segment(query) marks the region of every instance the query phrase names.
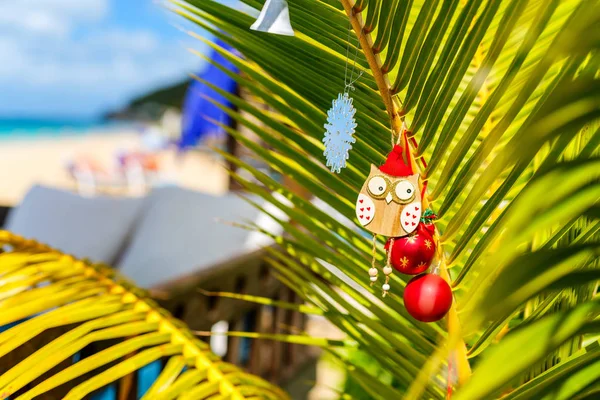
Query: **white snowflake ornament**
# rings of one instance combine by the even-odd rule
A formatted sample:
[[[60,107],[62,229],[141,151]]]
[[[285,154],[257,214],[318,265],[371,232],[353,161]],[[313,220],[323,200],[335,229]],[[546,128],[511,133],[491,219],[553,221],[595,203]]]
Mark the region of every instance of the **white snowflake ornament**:
[[[326,130],[323,140],[325,147],[324,155],[327,161],[326,165],[334,172],[339,173],[346,165],[346,161],[349,157],[349,152],[352,148],[352,144],[357,140],[353,136],[357,125],[354,118],[356,110],[353,105],[353,100],[346,91],[343,94],[339,93],[337,99],[333,100],[332,106],[328,111],[328,115],[327,122],[324,126]]]

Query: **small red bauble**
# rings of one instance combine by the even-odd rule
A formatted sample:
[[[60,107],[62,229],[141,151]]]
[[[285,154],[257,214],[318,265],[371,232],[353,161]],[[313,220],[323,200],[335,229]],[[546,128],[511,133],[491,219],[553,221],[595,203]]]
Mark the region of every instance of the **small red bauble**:
[[[435,243],[433,239],[434,224],[428,224],[420,223],[414,235],[410,235],[405,237],[395,238],[391,251],[390,262],[395,269],[402,273],[412,275],[416,275],[421,273],[428,269],[435,255]],[[385,247],[389,252],[390,240]]]
[[[419,321],[426,322],[432,322],[437,321],[443,318],[449,310],[452,303],[452,290],[446,281],[437,275],[431,274],[422,274],[411,279],[405,287],[404,296],[404,304],[409,314]]]

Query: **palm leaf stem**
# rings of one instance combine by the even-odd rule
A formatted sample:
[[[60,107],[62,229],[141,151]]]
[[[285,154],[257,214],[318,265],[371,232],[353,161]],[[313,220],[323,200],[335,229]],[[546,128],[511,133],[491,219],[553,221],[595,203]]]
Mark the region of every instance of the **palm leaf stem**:
[[[373,40],[370,33],[365,32],[364,28],[364,24],[361,12],[356,12],[354,8],[354,4],[351,4],[351,0],[341,0],[344,9],[357,36],[365,57],[369,65],[390,119],[392,129],[395,134],[400,134],[402,127],[403,117],[393,103],[389,79],[382,69],[382,63],[380,57],[373,50]]]

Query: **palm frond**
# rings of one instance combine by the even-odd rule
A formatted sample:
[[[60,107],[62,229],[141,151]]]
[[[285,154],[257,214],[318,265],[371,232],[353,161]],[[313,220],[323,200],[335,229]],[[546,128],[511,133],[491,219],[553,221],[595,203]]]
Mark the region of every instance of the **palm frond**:
[[[1,311],[0,356],[3,360],[0,378],[0,391],[4,397],[30,399],[52,395],[67,399],[81,399],[155,362],[166,360],[166,366],[144,397],[154,399],[226,397],[238,399],[253,398],[277,399],[288,398],[282,390],[223,361],[211,353],[207,344],[199,340],[184,326],[155,304],[145,292],[135,287],[107,266],[87,263],[27,239],[0,230],[0,275]],[[95,347],[95,353],[77,360],[83,349]],[[27,347],[32,340],[41,344],[32,350]]]
[[[393,0],[298,0],[289,3],[296,37],[286,38],[248,31],[252,18],[239,11],[209,0],[172,1],[174,10],[243,53],[244,59],[201,38],[243,72],[232,77],[279,115],[223,92],[237,109],[226,111],[240,124],[252,129],[269,147],[256,144],[234,130],[228,132],[277,172],[294,180],[319,201],[303,198],[243,161],[229,158],[236,166],[252,174],[254,181],[235,175],[243,186],[280,208],[294,223],[277,218],[287,235],[275,238],[282,247],[272,254],[273,266],[283,281],[292,287],[393,376],[394,386],[389,393],[407,393],[415,398],[424,390],[430,398],[443,398],[448,386],[459,385],[458,398],[498,396],[507,388],[519,396],[569,382],[558,368],[567,364],[581,386],[571,385],[564,393],[574,397],[597,389],[587,379],[594,375],[582,349],[582,338],[597,335],[595,285],[598,275],[598,159],[600,106],[598,100],[598,25],[600,12],[598,1],[576,0],[397,1]],[[408,128],[414,157],[427,183],[429,205],[441,218],[436,222],[444,255],[440,267],[442,276],[452,281],[456,302],[446,322],[428,325],[416,321],[407,314],[401,298],[407,277],[394,275],[391,279],[393,295],[386,298],[364,278],[371,265],[371,247],[365,231],[354,222],[354,202],[371,164],[381,162],[405,124]],[[335,176],[324,167],[322,137],[329,102],[343,91],[347,49],[351,56],[357,48],[356,69],[363,73],[351,92],[357,111],[358,130],[347,168]],[[356,367],[349,371],[374,398],[386,398],[374,389],[386,384]],[[509,369],[503,365],[535,337],[539,337],[534,353]],[[557,321],[570,321],[559,335],[553,335]],[[458,383],[445,372],[449,367],[458,375]],[[248,5],[259,9],[264,2],[247,0]],[[384,260],[379,242],[376,262]],[[330,208],[340,214],[332,218]],[[272,193],[282,194],[286,203]]]

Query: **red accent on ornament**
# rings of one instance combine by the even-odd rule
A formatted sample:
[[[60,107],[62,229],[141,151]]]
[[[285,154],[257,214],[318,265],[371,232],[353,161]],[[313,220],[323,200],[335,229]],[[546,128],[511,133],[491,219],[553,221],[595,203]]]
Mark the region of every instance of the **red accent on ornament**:
[[[364,211],[364,208],[360,208],[360,211]]]
[[[370,218],[370,216],[367,216],[366,219],[369,220]]]
[[[368,212],[370,209],[370,207],[367,207]]]
[[[421,224],[424,230],[425,229],[433,238],[433,236],[435,233],[435,225],[432,223],[427,223],[425,224]]]
[[[435,255],[435,244],[432,233],[435,229],[433,224],[426,224],[420,223],[414,235],[399,238],[395,238],[391,251],[390,262],[395,269],[402,273],[410,275],[416,275],[421,273],[428,269]],[[385,249],[389,251],[389,242],[385,244]],[[407,221],[404,225],[408,225]]]
[[[413,175],[413,171],[409,160],[408,164],[404,161],[403,152],[403,148],[399,145],[395,145],[392,151],[388,155],[385,163],[380,167],[380,171],[388,175],[399,177],[404,177],[408,176]]]
[[[446,281],[437,275],[431,274],[422,274],[410,280],[406,286],[404,292],[404,304],[409,314],[419,321],[426,322],[434,322],[443,318],[451,307],[452,301],[452,290]]]
[[[363,203],[363,199],[360,199],[359,202],[362,203]]]

